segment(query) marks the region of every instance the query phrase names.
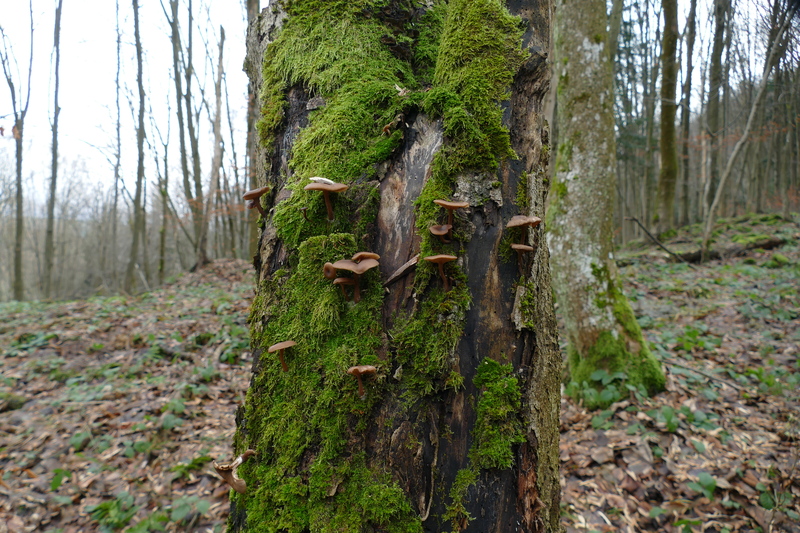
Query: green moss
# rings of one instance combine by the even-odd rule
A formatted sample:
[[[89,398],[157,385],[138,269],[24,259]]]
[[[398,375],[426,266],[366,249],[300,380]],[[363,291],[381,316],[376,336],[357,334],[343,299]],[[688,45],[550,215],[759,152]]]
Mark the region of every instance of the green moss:
[[[290,273],[266,280],[261,303],[267,320],[254,343],[263,350],[245,405],[247,435],[239,435],[237,446],[254,448],[259,454],[242,468],[242,475],[248,483],[248,493],[238,502],[247,509],[249,529],[256,531],[304,531],[310,527],[315,531],[361,531],[369,524],[390,531],[421,531],[420,524],[400,488],[383,473],[374,471],[366,465],[361,438],[366,422],[365,417],[379,401],[384,385],[381,375],[389,365],[378,357],[383,345],[381,318],[383,291],[378,274],[371,270],[362,277],[362,300],[357,304],[345,302],[338,288],[322,276],[322,264],[351,256],[359,248],[351,233],[309,237],[298,247],[296,267]],[[373,364],[379,368],[379,376],[365,379],[366,399],[358,398],[356,381],[345,371],[355,364]],[[277,357],[266,353],[266,347],[285,340],[294,340],[298,344],[287,350],[285,356],[290,371],[282,372]],[[310,459],[313,463],[306,470],[302,465]]]
[[[525,213],[529,210],[530,204],[528,191],[529,181],[529,176],[527,172],[522,172],[520,175],[514,202],[519,209],[520,213]]]
[[[475,386],[484,387],[477,404],[477,419],[473,434],[473,444],[469,453],[471,463],[476,467],[482,469],[496,468],[505,469],[512,466],[514,456],[512,446],[525,441],[522,422],[519,415],[521,404],[521,393],[518,380],[514,375],[512,364],[503,365],[487,357],[480,363],[474,382]]]
[[[446,506],[446,511],[444,518],[451,523],[454,532],[462,531],[465,525],[469,523],[472,519],[471,514],[466,510],[465,501],[468,489],[477,481],[478,472],[473,468],[460,469],[449,492],[449,496],[451,503]]]
[[[455,279],[455,284],[446,294],[440,286],[429,290],[425,299],[421,301],[417,310],[409,315],[397,317],[391,335],[398,362],[403,365],[403,384],[410,399],[432,394],[446,388],[458,388],[463,381],[454,380],[451,374],[455,348],[462,335],[465,316],[471,300],[465,277],[456,267],[447,268],[454,263],[449,263],[445,265],[445,272]],[[426,284],[430,281],[441,283],[429,274],[424,277],[418,274],[415,280],[418,284],[423,278]],[[432,266],[420,264],[417,268],[433,270]],[[417,285],[418,292],[422,289]]]
[[[607,268],[593,265],[593,272],[596,279],[606,290],[598,294],[595,303],[600,310],[610,306],[619,329],[599,332],[598,337],[585,354],[579,354],[572,345],[568,347],[568,359],[571,381],[576,384],[593,383],[591,376],[596,370],[604,369],[610,374],[621,372],[625,374],[625,383],[638,388],[643,387],[650,395],[663,390],[666,380],[659,362],[650,351],[629,302],[610,275]],[[586,405],[595,409],[596,405]]]
[[[480,469],[506,469],[512,467],[514,454],[513,445],[525,442],[524,427],[520,416],[521,402],[521,392],[511,364],[503,365],[492,359],[486,357],[480,364],[473,382],[476,387],[482,388],[476,411],[477,419],[473,434],[473,443],[469,452],[470,466],[458,472],[449,492],[450,503],[446,505],[445,519],[451,523],[454,531],[460,531],[473,519],[466,509],[465,501],[469,488],[477,481]]]

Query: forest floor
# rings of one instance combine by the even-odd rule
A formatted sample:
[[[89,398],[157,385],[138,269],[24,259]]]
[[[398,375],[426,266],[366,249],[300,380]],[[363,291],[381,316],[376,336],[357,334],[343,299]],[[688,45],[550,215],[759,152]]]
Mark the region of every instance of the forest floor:
[[[561,456],[563,524],[569,531],[668,531],[673,532],[800,531],[800,285],[800,226],[775,215],[756,215],[727,221],[718,226],[715,247],[725,248],[782,237],[787,244],[770,251],[754,249],[741,255],[694,266],[670,261],[667,253],[650,244],[629,246],[617,256],[626,292],[654,353],[664,363],[668,390],[648,399],[622,386],[622,377],[599,372],[593,377],[609,408],[590,412],[565,395],[562,399],[560,452]],[[664,244],[675,253],[698,248],[699,226],[684,228]]]
[[[246,320],[253,289],[252,267],[244,261],[217,261],[198,272],[185,275],[164,288],[135,297],[107,297],[71,302],[0,303],[0,504],[0,533],[27,531],[222,531],[229,508],[227,487],[216,475],[210,461],[229,462],[236,408],[242,404],[251,373]],[[565,395],[561,403],[562,524],[570,531],[800,531],[800,258],[798,226],[774,216],[745,217],[721,226],[716,244],[744,243],[775,235],[787,238],[787,245],[771,251],[760,250],[694,267],[668,261],[667,255],[652,245],[631,245],[619,255],[625,288],[655,354],[666,364],[668,390],[650,399],[624,388],[623,375],[596,375],[599,394],[610,406],[589,412]],[[688,228],[666,243],[672,249],[696,247],[697,228]]]

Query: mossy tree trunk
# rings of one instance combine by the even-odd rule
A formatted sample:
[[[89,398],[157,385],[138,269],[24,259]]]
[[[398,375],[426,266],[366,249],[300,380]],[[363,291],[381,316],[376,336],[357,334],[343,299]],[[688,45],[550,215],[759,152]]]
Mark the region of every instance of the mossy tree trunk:
[[[294,0],[267,7],[249,28],[246,68],[260,95],[260,150],[254,163],[260,184],[272,187],[261,201],[266,211],[255,261],[259,280],[250,320],[255,362],[245,405],[238,411],[234,452],[257,451],[239,470],[248,487],[245,494],[232,493],[231,530],[304,532],[559,531],[558,428],[560,361],[549,278],[548,251],[541,229],[510,233],[504,226],[514,214],[543,215],[548,147],[542,104],[548,86],[549,4],[526,0],[451,0],[447,2]],[[378,252],[381,266],[360,276],[361,302],[346,301],[340,289],[322,275],[324,263],[350,258],[357,251]],[[448,219],[434,199],[460,200],[470,205],[455,212],[451,243],[443,243],[427,229]],[[349,190],[331,196],[335,218],[329,223],[323,194],[303,189],[316,175],[349,185]],[[437,266],[423,259],[434,254],[453,254],[459,259],[444,266],[452,288],[446,293]],[[378,373],[364,378],[364,398],[347,368],[357,365],[375,365]],[[286,350],[287,373],[269,346],[290,339],[298,344]],[[522,239],[537,248],[519,263],[509,245]]]
[[[628,302],[621,290],[613,254],[613,201],[616,163],[611,66],[607,55],[606,5],[603,0],[580,1],[562,0],[557,5],[554,25],[555,47],[554,74],[557,81],[557,127],[558,141],[556,169],[547,216],[548,235],[552,256],[553,278],[557,299],[566,324],[571,380],[577,384],[576,392],[593,390],[592,373],[604,369],[609,377],[623,371],[627,383],[654,392],[664,387],[664,376],[657,361],[650,352]],[[588,393],[584,398],[591,407],[603,401]]]
[[[678,169],[675,120],[677,107],[675,97],[677,81],[677,68],[676,55],[678,36],[677,0],[662,0],[662,9],[664,16],[664,27],[662,43],[662,76],[661,91],[660,151],[661,165],[658,182],[658,196],[659,212],[657,228],[660,234],[674,228],[674,200]]]

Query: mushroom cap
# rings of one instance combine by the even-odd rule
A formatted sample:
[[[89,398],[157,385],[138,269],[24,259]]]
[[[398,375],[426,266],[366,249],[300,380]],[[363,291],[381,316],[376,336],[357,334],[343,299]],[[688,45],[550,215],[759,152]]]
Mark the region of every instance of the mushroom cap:
[[[459,259],[455,256],[444,254],[440,254],[438,255],[429,256],[424,258],[425,260],[436,264],[442,264]]]
[[[336,278],[332,282],[336,285],[353,285],[355,282],[353,278],[341,277]]]
[[[511,248],[519,252],[529,252],[534,251],[534,248],[531,246],[523,244],[513,244],[512,243]]]
[[[541,223],[541,218],[534,216],[529,217],[522,215],[516,215],[510,219],[506,226],[508,228],[516,227],[527,226],[535,227]]]
[[[375,374],[377,370],[376,366],[368,365],[360,365],[358,366],[354,366],[349,368],[346,372],[352,375],[358,376],[366,374]]]
[[[284,341],[273,345],[268,348],[268,353],[270,353],[290,347],[295,346],[297,343],[294,341],[288,340],[290,341]]]
[[[453,227],[449,224],[445,224],[443,225],[436,225],[429,227],[430,233],[437,236],[442,236],[447,234]]]
[[[323,276],[330,280],[334,280],[336,277],[336,271],[334,265],[328,262],[326,262],[323,267]]]
[[[381,258],[378,254],[371,252],[358,252],[350,259],[357,263],[365,259],[371,259],[378,260]]]
[[[338,269],[352,271],[357,267],[358,263],[354,262],[355,261],[344,259],[346,260],[341,260],[337,261],[331,265],[333,269]]]
[[[356,266],[352,270],[355,274],[360,275],[364,274],[366,271],[378,266],[379,266],[379,262],[375,259],[371,258],[366,258],[368,259],[364,259],[358,263],[355,263]]]
[[[456,201],[450,201],[437,199],[433,202],[446,209],[456,209],[469,207],[469,202],[460,201],[462,202]]]
[[[348,185],[337,183],[327,184],[329,183],[311,182],[303,188],[306,190],[316,190],[326,192],[334,192],[338,193],[350,189]]]
[[[331,185],[335,185],[337,183],[327,178],[321,177],[310,177],[309,180],[313,182],[319,183],[323,183]]]
[[[269,192],[270,188],[269,186],[254,189],[246,192],[243,196],[243,200],[256,200],[268,192]]]
[[[246,483],[237,474],[236,469],[249,457],[257,453],[253,450],[247,449],[242,455],[238,456],[235,460],[230,463],[223,464],[219,464],[215,461],[213,462],[213,466],[216,472],[236,491],[243,494],[246,492]]]

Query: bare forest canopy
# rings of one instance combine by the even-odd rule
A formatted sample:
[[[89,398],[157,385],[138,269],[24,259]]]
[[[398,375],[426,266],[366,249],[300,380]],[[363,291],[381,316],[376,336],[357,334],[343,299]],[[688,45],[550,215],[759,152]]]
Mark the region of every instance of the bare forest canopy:
[[[58,138],[78,125],[59,120],[53,109],[69,109],[68,93],[58,95],[59,82],[67,85],[71,72],[59,68],[54,28],[31,23],[24,1],[19,20],[0,19],[4,79],[0,86],[0,300],[80,297],[147,290],[212,258],[252,258],[256,216],[245,210],[242,194],[258,182],[248,170],[252,145],[240,86],[229,86],[222,64],[239,73],[240,57],[230,58],[222,29],[210,19],[210,0],[166,0],[140,8],[144,65],[141,103],[137,79],[133,3],[118,2],[118,21],[104,46],[116,51],[119,67],[93,73],[110,90],[108,136],[99,148],[107,164],[88,166],[78,150],[58,148]],[[662,107],[664,17],[661,2],[644,0],[609,4],[615,73],[617,158],[615,234],[618,244],[647,236],[631,217],[650,230],[664,233],[701,220],[708,214],[726,164],[744,130],[761,83],[768,54],[775,48],[763,97],[746,140],[721,191],[715,217],[767,212],[789,213],[800,208],[800,78],[797,16],[777,43],[772,43],[785,5],[779,2],[685,0],[678,4],[677,80],[674,101],[678,165],[670,220],[659,219],[660,140]],[[56,12],[61,3],[31,2],[31,13]],[[31,34],[36,51],[48,50],[47,60],[29,62]],[[136,150],[138,129],[143,130],[140,178]],[[164,68],[147,70],[156,56],[164,57]],[[33,140],[26,135],[37,128],[48,133]],[[38,84],[28,98],[30,70]],[[65,10],[63,33],[75,19]],[[241,42],[244,35],[229,35],[228,42]],[[244,5],[236,3],[243,20],[248,16]],[[136,118],[142,105],[142,128]]]

